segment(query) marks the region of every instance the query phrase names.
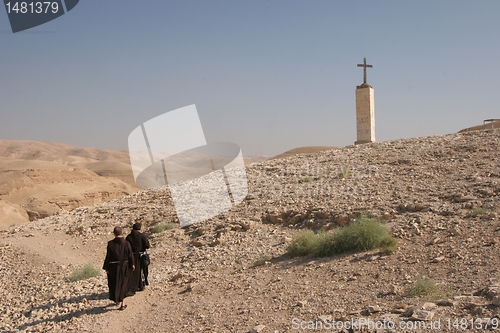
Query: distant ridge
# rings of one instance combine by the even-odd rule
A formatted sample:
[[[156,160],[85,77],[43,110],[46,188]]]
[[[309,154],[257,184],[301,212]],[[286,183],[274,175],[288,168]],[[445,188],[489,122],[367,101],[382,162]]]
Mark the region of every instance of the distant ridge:
[[[292,149],[280,154],[275,156],[270,159],[272,160],[285,158],[299,154],[306,154],[319,152],[329,150],[336,149],[340,147],[334,146],[303,146],[305,147],[300,147]]]
[[[250,165],[254,163],[260,163],[265,161],[269,159],[271,157],[264,155],[257,155],[259,154],[255,155],[244,156],[244,161],[245,165]]]
[[[5,158],[30,161],[41,161],[52,162],[72,167],[83,168],[91,170],[100,176],[109,177],[115,177],[135,187],[135,183],[131,169],[128,151],[122,150],[111,150],[86,147],[81,147],[60,143],[23,140],[0,140],[0,162]]]
[[[500,121],[496,121],[492,122],[491,124],[491,122],[487,124],[479,125],[467,128],[460,130],[458,133],[468,132],[469,131],[484,130],[496,128],[500,128]]]

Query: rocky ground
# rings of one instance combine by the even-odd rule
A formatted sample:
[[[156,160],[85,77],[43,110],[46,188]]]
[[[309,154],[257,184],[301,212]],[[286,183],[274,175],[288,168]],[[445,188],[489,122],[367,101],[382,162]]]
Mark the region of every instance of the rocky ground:
[[[222,215],[184,229],[178,227],[158,233],[148,233],[158,223],[177,222],[168,190],[153,190],[140,192],[102,204],[60,212],[53,216],[13,227],[0,234],[0,318],[0,331],[6,332],[292,332],[304,328],[347,333],[348,324],[355,322],[355,331],[375,331],[365,325],[378,323],[379,332],[485,331],[500,326],[499,220],[500,204],[499,130],[400,140],[349,147],[269,161],[247,167],[249,194],[243,203]],[[100,268],[104,259],[106,242],[112,238],[111,230],[117,222],[129,229],[134,221],[141,221],[152,242],[151,286],[127,300],[128,309],[119,312],[108,298],[105,275],[71,283],[68,278],[75,269],[89,262]],[[398,240],[398,250],[389,256],[376,251],[325,258],[288,258],[285,248],[300,229],[330,230],[346,224],[365,214],[379,217]],[[430,295],[412,296],[407,291],[420,277],[435,280],[442,291]]]

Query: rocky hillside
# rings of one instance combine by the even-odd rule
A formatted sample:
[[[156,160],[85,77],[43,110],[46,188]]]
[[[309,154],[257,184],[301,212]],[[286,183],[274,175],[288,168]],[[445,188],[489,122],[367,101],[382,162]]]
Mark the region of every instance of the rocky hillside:
[[[134,221],[142,221],[147,231],[159,223],[177,222],[168,190],[149,190],[89,207],[81,207],[69,212],[61,211],[54,216],[14,227],[0,234],[0,284],[0,330],[35,332],[286,332],[336,323],[332,332],[348,332],[346,325],[354,323],[365,332],[374,332],[373,325],[390,327],[383,332],[463,332],[474,328],[498,328],[500,313],[500,224],[497,217],[500,212],[500,132],[495,130],[367,144],[267,161],[247,168],[249,194],[244,202],[224,214],[186,229],[175,228],[150,235],[152,243],[151,287],[125,300],[129,307],[119,312],[107,299],[105,275],[71,283],[68,278],[75,269],[89,262],[100,268],[104,258],[106,241],[110,239],[113,226],[118,223],[129,229]],[[324,258],[288,258],[285,248],[300,229],[329,230],[349,223],[362,215],[378,216],[398,240],[398,250],[389,256],[375,251]],[[411,293],[419,286],[429,293]]]

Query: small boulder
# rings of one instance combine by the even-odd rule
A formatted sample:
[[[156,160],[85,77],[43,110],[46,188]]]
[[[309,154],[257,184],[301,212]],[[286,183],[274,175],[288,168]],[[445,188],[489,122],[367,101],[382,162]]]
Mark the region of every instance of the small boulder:
[[[411,318],[420,321],[427,321],[432,319],[434,315],[434,312],[425,310],[416,310],[411,316]]]
[[[265,325],[258,325],[253,328],[247,333],[259,333],[264,331],[265,327]]]
[[[381,312],[381,308],[377,305],[370,305],[372,306],[368,306],[367,309],[369,313],[376,313]]]
[[[451,300],[447,299],[441,299],[437,301],[436,300],[436,304],[439,306],[454,306],[454,304]]]
[[[437,306],[435,303],[429,302],[427,302],[422,305],[422,310],[427,310],[429,311],[434,309],[438,307]]]
[[[308,302],[307,300],[302,300],[304,301],[299,301],[297,304],[297,306],[302,308],[306,306]]]

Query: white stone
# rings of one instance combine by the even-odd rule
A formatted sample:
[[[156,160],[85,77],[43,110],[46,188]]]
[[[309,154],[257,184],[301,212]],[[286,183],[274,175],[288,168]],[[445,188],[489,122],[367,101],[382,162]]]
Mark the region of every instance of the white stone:
[[[254,327],[249,333],[258,333],[262,332],[265,328],[265,325],[258,325]]]

